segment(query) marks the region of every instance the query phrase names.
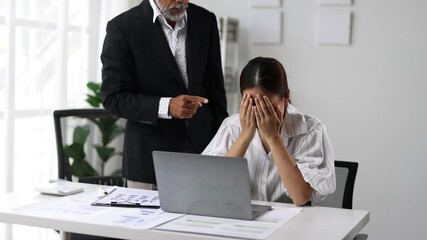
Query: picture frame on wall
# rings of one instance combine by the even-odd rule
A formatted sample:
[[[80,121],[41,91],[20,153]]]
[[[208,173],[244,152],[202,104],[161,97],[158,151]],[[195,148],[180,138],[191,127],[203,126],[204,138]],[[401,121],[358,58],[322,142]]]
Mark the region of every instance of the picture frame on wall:
[[[319,4],[322,5],[340,5],[344,6],[348,5],[346,6],[352,5],[352,0],[318,0]]]
[[[351,41],[352,14],[351,10],[325,10],[318,11],[317,24],[317,43],[320,45],[350,45]]]
[[[280,7],[281,5],[281,0],[250,0],[250,6],[253,7]]]
[[[280,44],[282,40],[282,13],[280,9],[251,9],[250,20],[251,28],[250,35],[251,43],[258,44]]]

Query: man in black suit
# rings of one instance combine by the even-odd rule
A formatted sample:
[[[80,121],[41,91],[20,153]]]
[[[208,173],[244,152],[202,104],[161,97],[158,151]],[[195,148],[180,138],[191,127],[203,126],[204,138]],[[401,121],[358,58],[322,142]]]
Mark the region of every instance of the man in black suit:
[[[223,119],[227,117],[226,102],[221,63],[217,22],[214,14],[185,0],[143,0],[141,4],[117,16],[108,23],[101,59],[103,64],[101,89],[104,107],[114,114],[127,119],[123,155],[123,176],[128,179],[129,186],[151,188],[155,186],[155,177],[151,151],[156,150],[201,153],[215,134]]]

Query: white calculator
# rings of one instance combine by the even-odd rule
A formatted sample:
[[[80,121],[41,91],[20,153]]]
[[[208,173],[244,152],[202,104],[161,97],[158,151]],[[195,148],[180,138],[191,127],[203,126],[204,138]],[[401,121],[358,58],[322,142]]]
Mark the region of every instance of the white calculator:
[[[33,190],[35,190],[41,193],[46,194],[52,195],[65,196],[74,194],[79,193],[84,191],[85,190],[81,187],[71,184],[67,182],[56,182],[58,183],[54,183],[41,187],[37,187]]]

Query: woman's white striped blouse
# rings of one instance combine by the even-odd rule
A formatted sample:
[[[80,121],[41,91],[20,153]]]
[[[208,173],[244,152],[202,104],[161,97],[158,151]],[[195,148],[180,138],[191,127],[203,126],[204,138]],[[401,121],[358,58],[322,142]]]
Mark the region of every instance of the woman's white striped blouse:
[[[314,117],[302,114],[293,106],[289,104],[286,110],[284,126],[282,128],[281,135],[288,150],[301,172],[306,182],[308,182],[314,190],[310,200],[315,205],[322,201],[326,195],[333,193],[336,187],[335,180],[334,155],[327,131],[325,125]],[[247,159],[249,169],[252,199],[257,200],[280,202],[291,202],[290,197],[280,178],[271,153],[266,153],[263,147],[258,131],[248,148],[244,157]],[[202,154],[224,156],[239,136],[241,131],[241,127],[238,114],[234,114],[224,120],[216,135],[205,149]]]

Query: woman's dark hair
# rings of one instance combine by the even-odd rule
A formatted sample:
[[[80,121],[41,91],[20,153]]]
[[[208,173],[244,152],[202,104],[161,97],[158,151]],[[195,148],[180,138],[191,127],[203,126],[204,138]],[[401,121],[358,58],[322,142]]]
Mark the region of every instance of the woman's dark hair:
[[[256,87],[260,87],[263,91],[276,94],[280,96],[285,98],[289,97],[289,92],[286,73],[285,70],[280,62],[273,58],[262,57],[258,57],[249,61],[242,71],[240,77],[240,89],[242,94],[244,90],[249,89]]]

